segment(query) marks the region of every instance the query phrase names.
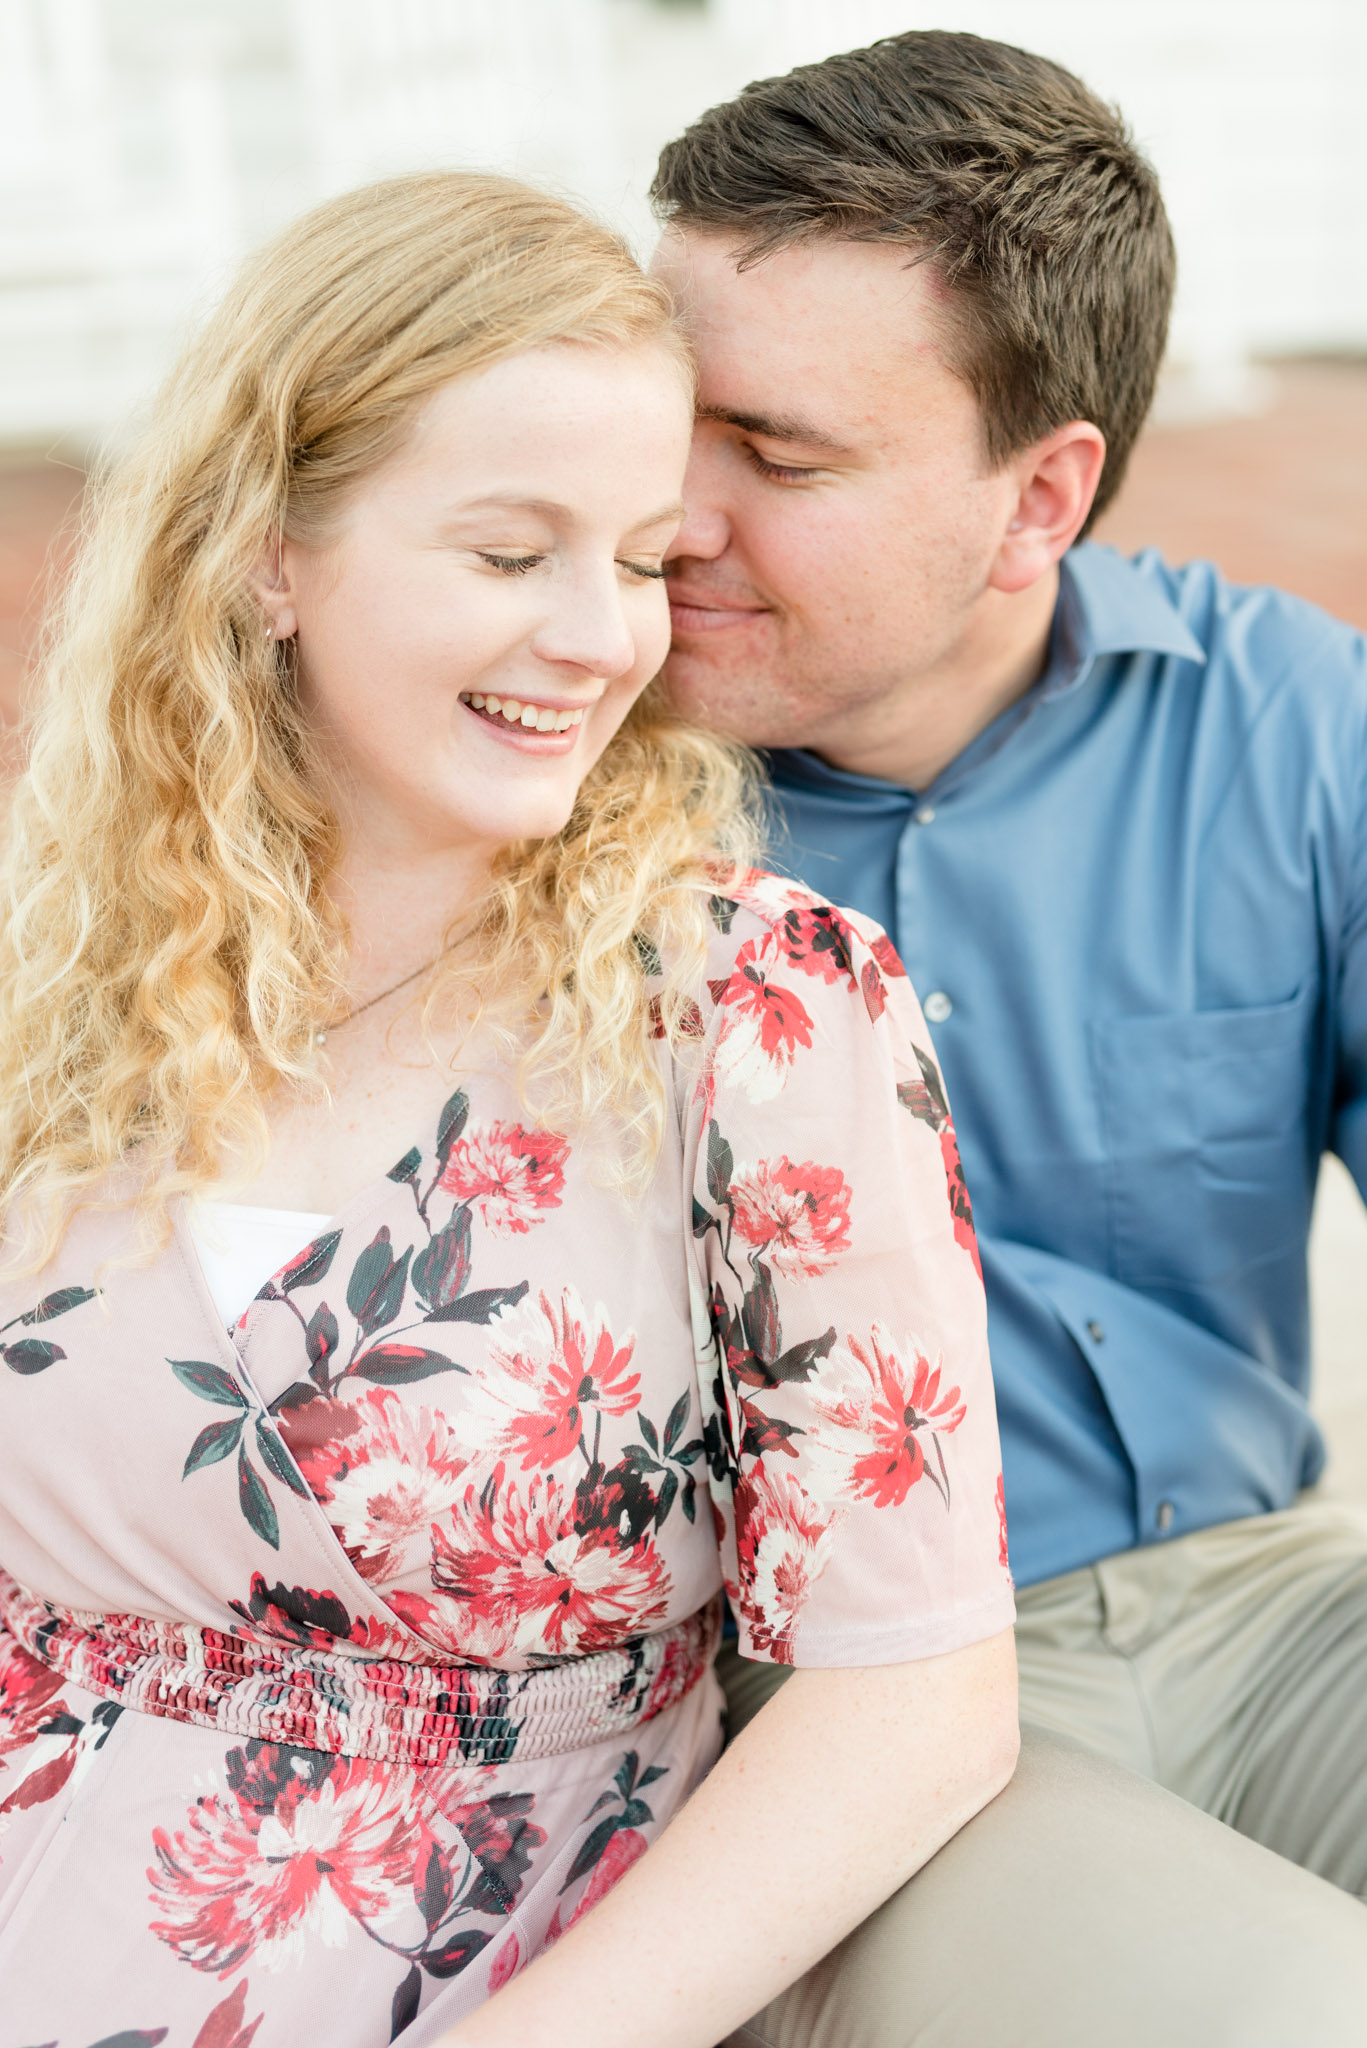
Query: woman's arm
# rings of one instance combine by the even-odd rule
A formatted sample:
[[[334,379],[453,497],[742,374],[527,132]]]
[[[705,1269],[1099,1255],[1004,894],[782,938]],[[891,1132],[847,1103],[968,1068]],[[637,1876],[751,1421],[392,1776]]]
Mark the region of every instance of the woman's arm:
[[[652,1848],[576,1927],[480,2010],[444,2037],[440,2048],[580,2048],[709,2048],[804,1973],[919,1868],[1009,1781],[1018,1748],[1013,1634],[1009,1632],[943,1656],[888,1667],[798,1670],[746,1728]]]

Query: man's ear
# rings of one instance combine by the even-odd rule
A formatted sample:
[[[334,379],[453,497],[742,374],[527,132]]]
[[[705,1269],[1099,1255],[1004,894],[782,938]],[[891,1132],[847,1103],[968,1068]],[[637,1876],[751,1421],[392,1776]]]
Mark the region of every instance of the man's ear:
[[[1088,515],[1099,484],[1106,453],[1105,438],[1093,423],[1075,420],[1024,451],[1008,465],[1017,483],[1016,505],[1003,538],[989,581],[993,588],[1009,594],[1025,590],[1058,561],[1075,540]]]
[[[277,641],[289,639],[297,632],[298,622],[283,536],[276,532],[262,551],[248,577],[249,588],[262,607],[265,629],[269,637]]]

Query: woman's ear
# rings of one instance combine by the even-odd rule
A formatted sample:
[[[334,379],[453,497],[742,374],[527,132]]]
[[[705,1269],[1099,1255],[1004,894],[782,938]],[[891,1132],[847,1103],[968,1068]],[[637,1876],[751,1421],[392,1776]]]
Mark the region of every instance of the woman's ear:
[[[277,530],[262,551],[248,577],[248,584],[263,610],[267,638],[277,641],[287,640],[297,632],[298,622],[282,535]]]
[[[992,587],[1010,594],[1026,589],[1061,558],[1084,525],[1100,481],[1106,453],[1105,437],[1091,422],[1075,420],[1024,451],[1009,465],[1017,479],[1018,497],[989,580]]]

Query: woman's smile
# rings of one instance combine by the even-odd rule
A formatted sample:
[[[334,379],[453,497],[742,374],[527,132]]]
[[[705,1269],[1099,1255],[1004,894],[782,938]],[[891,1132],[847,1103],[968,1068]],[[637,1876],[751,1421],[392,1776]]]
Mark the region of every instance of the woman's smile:
[[[464,690],[459,697],[460,704],[493,732],[496,738],[518,749],[541,755],[559,755],[573,751],[581,723],[592,705],[558,706],[537,700]]]

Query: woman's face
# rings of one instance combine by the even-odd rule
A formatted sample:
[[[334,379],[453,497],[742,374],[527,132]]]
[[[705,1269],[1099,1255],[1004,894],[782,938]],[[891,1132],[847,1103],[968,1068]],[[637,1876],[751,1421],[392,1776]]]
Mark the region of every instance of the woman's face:
[[[466,848],[478,852],[562,829],[580,784],[665,656],[670,628],[660,557],[678,525],[692,401],[678,364],[661,347],[609,348],[561,344],[522,354],[442,386],[429,398],[402,447],[351,496],[341,526],[323,547],[283,542],[279,584],[266,597],[277,633],[297,633],[300,700],[332,770],[346,841],[396,856]]]

